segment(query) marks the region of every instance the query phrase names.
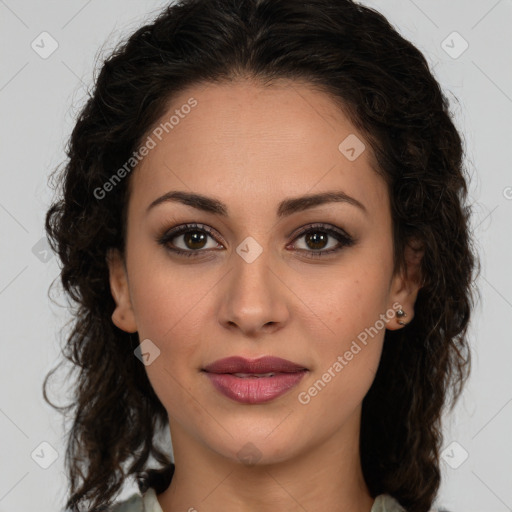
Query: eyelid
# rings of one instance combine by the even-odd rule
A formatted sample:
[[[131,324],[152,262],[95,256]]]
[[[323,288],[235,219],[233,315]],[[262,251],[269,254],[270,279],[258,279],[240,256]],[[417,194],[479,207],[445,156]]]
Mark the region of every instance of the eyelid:
[[[302,227],[296,232],[290,245],[294,244],[306,234],[308,233],[317,231],[326,233],[328,236],[337,240],[337,244],[335,247],[327,249],[312,250],[302,249],[295,249],[295,251],[310,259],[316,259],[327,258],[330,256],[335,256],[342,252],[343,250],[351,247],[357,243],[357,239],[349,234],[344,230],[334,225],[325,223],[313,223]]]
[[[197,230],[198,231],[203,231],[209,235],[214,239],[219,238],[224,246],[226,243],[224,239],[217,230],[205,224],[192,222],[193,223],[189,223],[179,224],[169,229],[164,229],[162,234],[156,236],[157,242],[162,242],[166,243],[172,239],[185,233],[189,231]],[[190,252],[200,252],[199,250],[197,251],[187,251]],[[202,252],[206,252],[203,249]],[[216,240],[217,243],[221,243],[219,242]]]
[[[334,232],[341,236],[346,238],[356,240],[344,230],[335,226],[331,224],[323,223],[312,223],[306,225],[291,233],[288,237],[289,238],[293,236],[293,242],[298,238],[304,234],[308,232],[316,229],[321,230],[328,232]]]

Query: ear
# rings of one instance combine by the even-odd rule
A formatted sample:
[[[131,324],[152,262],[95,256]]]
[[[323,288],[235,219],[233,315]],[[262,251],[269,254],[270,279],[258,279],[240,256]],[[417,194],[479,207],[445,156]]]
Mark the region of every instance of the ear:
[[[396,310],[396,302],[400,305],[402,310],[405,312],[405,316],[401,317],[396,316],[389,320],[386,326],[387,329],[394,330],[404,327],[398,323],[399,320],[408,324],[414,317],[414,307],[418,292],[423,283],[423,277],[421,273],[421,263],[424,253],[424,246],[417,240],[410,240],[406,245],[404,252],[404,256],[406,267],[404,271],[394,276],[392,280],[390,295],[390,304],[395,304],[395,307],[389,307]]]
[[[116,249],[109,249],[106,258],[109,270],[109,277],[111,293],[116,303],[116,307],[112,315],[112,321],[117,327],[127,332],[133,333],[137,331],[134,313],[132,307],[125,264],[120,252]]]

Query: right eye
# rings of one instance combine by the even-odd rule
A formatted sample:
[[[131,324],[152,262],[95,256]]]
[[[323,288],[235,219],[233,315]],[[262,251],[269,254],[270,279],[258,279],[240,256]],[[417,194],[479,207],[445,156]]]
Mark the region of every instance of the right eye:
[[[205,225],[192,223],[178,226],[166,232],[163,236],[159,237],[158,242],[169,250],[176,254],[188,257],[192,256],[195,257],[199,255],[199,253],[211,250],[219,247],[218,243],[212,247],[206,247],[208,237],[213,238],[213,230]],[[175,238],[179,240],[178,244],[174,242]],[[181,242],[181,248],[179,245]]]

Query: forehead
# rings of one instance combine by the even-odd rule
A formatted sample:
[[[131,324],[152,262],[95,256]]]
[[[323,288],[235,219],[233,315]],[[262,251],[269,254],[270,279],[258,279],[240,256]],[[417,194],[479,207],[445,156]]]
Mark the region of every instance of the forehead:
[[[281,80],[269,86],[249,80],[238,80],[233,82],[198,84],[183,91],[172,99],[167,110],[146,135],[152,139],[152,148],[133,172],[130,202],[134,202],[134,208],[142,208],[158,196],[170,190],[192,191],[221,198],[229,197],[231,202],[239,207],[249,204],[270,206],[285,197],[339,189],[379,209],[387,202],[387,193],[384,181],[374,170],[374,159],[369,145],[329,95],[314,89],[307,84],[289,80]]]

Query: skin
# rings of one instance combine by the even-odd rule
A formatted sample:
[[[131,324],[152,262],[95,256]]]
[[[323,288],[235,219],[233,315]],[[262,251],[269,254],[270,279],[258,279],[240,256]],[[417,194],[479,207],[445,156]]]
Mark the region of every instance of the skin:
[[[168,413],[176,467],[171,486],[157,498],[164,512],[236,510],[243,512],[325,510],[369,512],[374,501],[363,479],[358,448],[362,401],[372,383],[380,359],[385,330],[402,328],[395,315],[308,404],[299,403],[298,394],[308,390],[350,347],[352,342],[398,302],[412,320],[419,283],[419,257],[407,251],[407,273],[393,275],[392,224],[387,186],[374,170],[370,146],[329,96],[304,84],[283,80],[265,88],[250,79],[191,87],[176,97],[162,121],[193,96],[199,103],[151,150],[131,176],[125,263],[118,252],[109,252],[110,288],[117,305],[111,320],[126,332],[137,332],[141,341],[149,338],[161,352],[145,369],[152,385]],[[200,368],[232,354],[251,358],[273,355],[299,363],[310,370],[297,387],[269,403],[252,405],[238,403],[217,392]],[[284,198],[340,190],[363,203],[367,213],[349,203],[331,202],[278,219],[277,206]],[[172,227],[194,222],[214,228],[214,234],[197,246],[178,235],[172,242],[182,250],[203,251],[197,258],[175,255],[155,240]],[[320,222],[343,230],[357,241],[334,254],[308,259],[311,252],[340,246],[333,236],[317,247],[307,236],[295,237],[298,228]],[[145,213],[150,203],[170,190],[193,192],[220,199],[229,208],[227,218],[176,202],[164,202]],[[351,133],[367,145],[357,160],[349,161],[337,147]],[[249,264],[235,250],[248,235],[259,243],[263,252]],[[237,452],[250,446],[260,457],[253,465],[243,462]]]

